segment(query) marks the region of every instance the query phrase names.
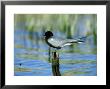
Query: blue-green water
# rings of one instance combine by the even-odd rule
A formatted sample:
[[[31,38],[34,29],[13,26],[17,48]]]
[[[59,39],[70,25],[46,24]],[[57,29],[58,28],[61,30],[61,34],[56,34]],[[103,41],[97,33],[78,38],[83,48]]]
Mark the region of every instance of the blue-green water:
[[[48,46],[45,42],[43,37],[43,33],[40,31],[34,32],[30,32],[23,29],[16,29],[14,33],[14,75],[17,76],[53,76],[51,59],[49,56],[49,50]],[[93,41],[93,35],[89,35],[84,43],[78,44],[72,45],[74,46],[69,46],[65,47],[58,51],[59,53],[59,69],[61,76],[96,76],[97,74],[97,59],[96,50],[96,46]],[[54,35],[64,38],[65,38],[65,34],[61,32],[56,31],[56,33],[54,30]],[[54,49],[50,50],[53,51]]]

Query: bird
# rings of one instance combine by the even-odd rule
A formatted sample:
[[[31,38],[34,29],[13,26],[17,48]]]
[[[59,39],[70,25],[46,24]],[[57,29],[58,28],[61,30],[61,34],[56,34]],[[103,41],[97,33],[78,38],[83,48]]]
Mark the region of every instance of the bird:
[[[75,43],[81,43],[85,41],[86,36],[84,37],[83,37],[76,39],[69,39],[65,38],[65,39],[54,37],[54,34],[50,31],[46,31],[44,35],[45,36],[45,40],[48,45],[53,48],[60,49],[68,45],[71,45]]]

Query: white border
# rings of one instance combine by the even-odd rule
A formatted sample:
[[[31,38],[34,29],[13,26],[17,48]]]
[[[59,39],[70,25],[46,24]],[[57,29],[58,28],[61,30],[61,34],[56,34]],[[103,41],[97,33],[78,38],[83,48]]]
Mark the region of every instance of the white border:
[[[5,13],[5,23],[6,27],[5,32],[5,46],[6,44],[5,53],[5,74],[5,79],[6,85],[105,85],[106,83],[106,6],[104,5],[67,5],[30,5],[6,5]],[[54,76],[14,76],[14,14],[97,14],[97,76],[58,76],[60,77]]]

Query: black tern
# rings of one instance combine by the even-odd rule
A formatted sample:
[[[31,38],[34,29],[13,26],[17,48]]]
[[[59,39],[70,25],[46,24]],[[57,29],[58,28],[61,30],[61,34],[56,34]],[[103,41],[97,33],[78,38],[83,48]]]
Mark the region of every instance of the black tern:
[[[80,43],[84,42],[86,37],[84,37],[74,40],[76,39],[63,39],[55,37],[53,37],[53,33],[50,31],[45,32],[45,33],[44,37],[45,35],[45,40],[47,44],[51,47],[58,49],[60,49],[65,46],[74,44],[75,43]]]

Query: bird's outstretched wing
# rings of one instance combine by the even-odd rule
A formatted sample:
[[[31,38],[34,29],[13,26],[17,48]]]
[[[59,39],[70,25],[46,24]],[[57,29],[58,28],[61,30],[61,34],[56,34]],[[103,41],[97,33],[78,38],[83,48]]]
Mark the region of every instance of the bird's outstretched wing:
[[[87,37],[87,36],[83,37],[82,37],[78,39],[78,42],[85,42]]]
[[[85,36],[86,37],[82,37],[78,39],[66,39],[64,42],[62,46],[64,47],[64,46],[73,44],[74,43],[80,43],[85,42],[85,41],[87,37]]]
[[[56,38],[52,38],[48,39],[48,43],[49,43],[54,47],[62,47],[73,44],[74,43],[81,43],[85,41],[86,37],[82,37],[78,39],[66,39]]]

